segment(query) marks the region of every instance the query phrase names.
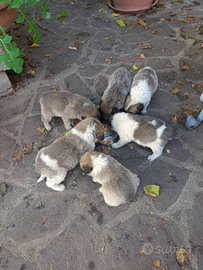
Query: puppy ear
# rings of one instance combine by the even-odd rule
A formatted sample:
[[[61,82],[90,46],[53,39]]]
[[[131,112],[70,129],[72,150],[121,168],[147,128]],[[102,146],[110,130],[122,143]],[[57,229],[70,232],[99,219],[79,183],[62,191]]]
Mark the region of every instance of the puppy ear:
[[[140,112],[144,109],[144,106],[142,102],[137,108],[137,111]]]
[[[114,107],[111,112],[111,114],[114,114],[120,111],[118,109],[117,107]]]
[[[84,172],[87,174],[88,174],[94,169],[91,167],[83,167]]]

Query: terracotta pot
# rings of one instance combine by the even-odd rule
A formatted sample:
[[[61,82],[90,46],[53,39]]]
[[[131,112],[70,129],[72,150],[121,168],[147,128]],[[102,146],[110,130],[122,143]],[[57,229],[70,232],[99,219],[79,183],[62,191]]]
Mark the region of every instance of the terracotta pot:
[[[14,22],[16,13],[16,9],[9,9],[8,11],[7,7],[10,5],[5,3],[0,3],[0,25],[3,27],[5,27],[5,31],[7,31],[12,24]],[[0,32],[0,36],[2,34],[1,30]]]
[[[156,5],[158,1],[159,0],[113,0],[114,6],[111,5],[110,0],[108,0],[108,2],[109,6],[118,12],[123,13],[139,13],[148,9]]]

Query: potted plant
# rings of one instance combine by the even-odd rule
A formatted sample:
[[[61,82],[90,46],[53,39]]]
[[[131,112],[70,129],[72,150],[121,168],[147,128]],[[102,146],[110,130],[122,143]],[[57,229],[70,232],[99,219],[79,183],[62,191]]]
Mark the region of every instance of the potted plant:
[[[108,0],[108,3],[110,7],[117,11],[121,13],[139,13],[154,6],[159,1],[157,0],[114,0],[112,1]]]
[[[21,1],[17,0],[1,0],[1,3],[5,3],[8,4],[7,10],[11,10],[16,9],[20,14],[16,21],[17,23],[21,23],[25,21],[26,21],[28,25],[26,29],[27,33],[34,32],[33,39],[36,43],[38,43],[40,39],[40,35],[38,31],[38,27],[34,27],[35,19],[33,16],[29,19],[26,15],[27,8],[26,5],[27,4],[32,7],[38,5],[41,7],[40,13],[44,15],[45,19],[49,19],[51,16],[49,12],[49,10],[47,6],[46,0],[43,0],[43,3],[39,3],[42,1],[40,0],[25,0]],[[0,19],[0,30],[3,34],[0,37],[0,46],[3,48],[4,54],[0,55],[0,61],[3,61],[7,67],[13,70],[17,73],[22,73],[23,59],[21,58],[21,54],[20,49],[16,47],[16,43],[12,41],[12,37],[7,34],[6,35],[6,30],[4,24],[3,24]]]
[[[4,3],[0,3],[0,25],[5,28],[5,30],[6,32],[14,21],[16,13],[16,9],[11,9],[9,10],[8,8],[9,4]],[[0,35],[2,35],[2,33],[0,30]]]

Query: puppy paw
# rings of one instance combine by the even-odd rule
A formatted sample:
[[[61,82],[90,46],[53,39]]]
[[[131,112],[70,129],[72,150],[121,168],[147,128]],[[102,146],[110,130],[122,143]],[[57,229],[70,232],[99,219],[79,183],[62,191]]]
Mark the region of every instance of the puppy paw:
[[[115,149],[120,147],[118,145],[117,143],[116,143],[111,144],[111,147]]]
[[[61,192],[65,190],[65,185],[61,184],[59,186],[58,184],[58,189],[55,189]]]
[[[37,182],[41,182],[41,181],[45,180],[46,176],[42,175],[41,175],[39,179],[38,178]]]
[[[147,160],[151,162],[157,158],[157,156],[156,156],[152,154],[153,155],[148,156],[147,159]]]

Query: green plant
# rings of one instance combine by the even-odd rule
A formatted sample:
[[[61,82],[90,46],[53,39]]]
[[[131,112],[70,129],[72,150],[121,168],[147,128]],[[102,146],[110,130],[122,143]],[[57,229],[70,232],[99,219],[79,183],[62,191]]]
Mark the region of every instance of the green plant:
[[[49,10],[47,6],[46,0],[43,0],[43,4],[39,2],[42,0],[1,0],[1,3],[6,3],[10,4],[7,9],[17,8],[16,9],[20,14],[16,21],[17,23],[21,23],[25,21],[29,24],[28,25],[26,29],[27,33],[34,32],[33,39],[37,44],[40,40],[40,34],[38,31],[38,27],[34,27],[35,19],[33,15],[30,19],[26,17],[26,13],[27,9],[26,4],[29,4],[29,6],[33,6],[38,5],[41,7],[40,13],[44,15],[45,19],[49,19],[51,16],[49,12]],[[2,31],[3,35],[0,36],[0,45],[3,49],[5,54],[0,55],[0,60],[4,62],[8,68],[12,69],[13,70],[17,73],[22,73],[23,59],[21,58],[21,54],[20,49],[16,47],[16,43],[12,41],[12,37],[5,33],[4,29],[1,25],[0,27],[1,32]],[[22,5],[22,9],[18,9],[21,7]]]

